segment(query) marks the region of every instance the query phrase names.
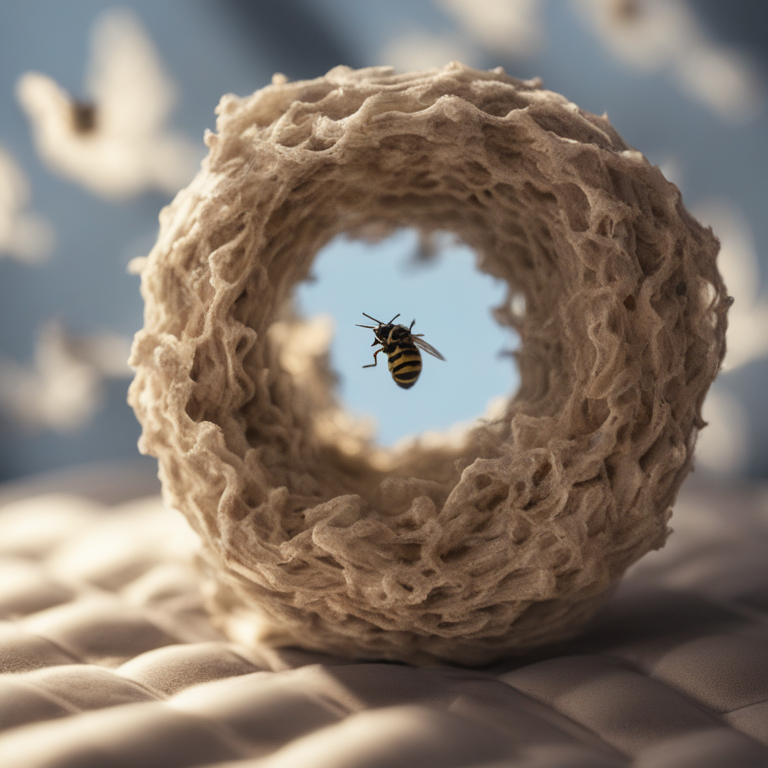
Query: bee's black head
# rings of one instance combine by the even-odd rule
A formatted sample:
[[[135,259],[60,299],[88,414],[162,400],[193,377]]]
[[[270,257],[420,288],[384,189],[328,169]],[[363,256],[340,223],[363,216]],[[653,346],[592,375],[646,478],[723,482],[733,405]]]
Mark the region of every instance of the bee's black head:
[[[373,346],[377,343],[384,345],[388,344],[391,334],[393,339],[397,340],[401,340],[410,335],[410,330],[403,325],[395,324],[394,321],[400,314],[396,315],[392,320],[387,323],[382,322],[363,312],[364,316],[377,323],[377,326],[357,325],[360,327],[369,328],[374,331],[375,339]]]

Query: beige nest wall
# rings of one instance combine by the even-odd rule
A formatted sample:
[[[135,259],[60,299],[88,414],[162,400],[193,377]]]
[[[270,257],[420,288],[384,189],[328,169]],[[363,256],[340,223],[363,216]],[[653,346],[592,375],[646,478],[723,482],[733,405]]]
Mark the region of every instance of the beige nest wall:
[[[138,368],[129,398],[143,426],[141,450],[158,457],[166,501],[185,515],[202,539],[212,610],[227,632],[274,644],[293,644],[366,658],[479,664],[573,634],[589,619],[630,564],[665,541],[674,497],[691,466],[702,401],[722,362],[728,297],[716,267],[717,239],[686,212],[676,187],[617,135],[606,118],[589,114],[538,84],[454,64],[439,70],[396,76],[389,68],[335,69],[317,80],[289,83],[282,78],[248,98],[224,97],[201,172],[162,214],[160,236],[141,273],[146,325],[136,336],[131,363]],[[351,433],[335,398],[326,349],[311,343],[310,326],[291,312],[292,295],[320,248],[340,233],[372,238],[404,226],[453,232],[477,252],[479,268],[507,282],[509,295],[495,317],[520,333],[520,389],[497,421],[479,423],[461,442],[419,444],[388,452]]]

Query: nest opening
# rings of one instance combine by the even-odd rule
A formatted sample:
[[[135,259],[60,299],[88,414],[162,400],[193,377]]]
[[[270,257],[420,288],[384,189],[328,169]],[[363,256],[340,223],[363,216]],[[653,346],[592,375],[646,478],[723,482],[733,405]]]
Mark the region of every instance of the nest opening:
[[[494,313],[497,322],[521,334],[526,316],[511,313],[512,301],[530,306],[531,280],[508,269],[510,250],[526,265],[531,254],[549,253],[559,225],[554,213],[559,200],[549,193],[536,192],[532,201],[521,201],[503,185],[487,187],[488,175],[479,173],[479,163],[468,162],[466,179],[454,166],[445,167],[441,157],[427,141],[403,140],[382,143],[374,160],[363,147],[331,175],[322,163],[314,173],[303,174],[300,182],[285,192],[285,199],[266,222],[260,260],[283,268],[270,296],[259,294],[261,270],[245,281],[230,319],[267,339],[263,348],[258,343],[240,356],[244,377],[254,381],[263,373],[272,405],[269,421],[265,419],[263,398],[255,395],[245,398],[237,413],[244,424],[247,449],[270,450],[271,485],[294,487],[297,466],[301,468],[304,487],[312,486],[316,503],[353,492],[388,515],[403,508],[405,501],[389,504],[380,483],[389,476],[409,478],[408,504],[424,493],[420,481],[441,483],[449,487],[436,501],[441,504],[460,479],[462,471],[477,459],[498,456],[499,431],[505,429],[497,421],[480,421],[472,432],[439,439],[419,440],[400,450],[383,449],[364,438],[364,430],[356,430],[335,399],[335,378],[326,355],[312,356],[298,370],[285,362],[314,335],[299,319],[291,319],[294,291],[307,278],[320,251],[339,236],[377,241],[407,227],[428,236],[446,230],[475,251],[479,270],[506,283],[508,295]],[[248,229],[228,221],[212,233],[212,245],[232,257],[232,242],[245,237]],[[195,420],[212,420],[210,411],[200,407],[201,399],[190,398]],[[427,163],[420,168],[410,168],[410,153],[427,151]],[[554,263],[544,283],[553,291],[562,280]],[[500,219],[511,234],[508,238],[497,232]],[[541,199],[551,200],[551,210],[541,210]],[[241,352],[249,342],[244,334],[238,342]],[[309,200],[313,202],[298,214],[296,207]],[[235,278],[226,269],[221,272],[226,281]],[[543,358],[547,351],[533,350],[532,355]],[[248,258],[238,248],[233,255]],[[400,162],[386,156],[389,149]],[[271,312],[263,309],[267,297]],[[260,298],[256,314],[254,296]]]
[[[478,419],[493,419],[501,405],[517,387],[519,378],[514,355],[519,340],[496,320],[494,311],[505,303],[506,285],[477,269],[478,255],[449,232],[437,232],[426,238],[412,228],[401,228],[373,242],[345,236],[337,237],[316,255],[309,278],[295,289],[293,305],[305,328],[305,340],[280,354],[293,370],[302,371],[328,350],[333,371],[337,373],[335,394],[348,422],[388,452],[414,442],[456,441]],[[373,332],[356,326],[374,324],[362,311],[386,322],[399,312],[396,322],[408,325],[415,319],[414,333],[419,333],[447,359],[444,363],[423,352],[423,367],[417,385],[405,392],[395,385],[387,369],[386,355],[379,353],[376,370],[362,368],[373,362]],[[285,315],[297,322],[290,309]]]

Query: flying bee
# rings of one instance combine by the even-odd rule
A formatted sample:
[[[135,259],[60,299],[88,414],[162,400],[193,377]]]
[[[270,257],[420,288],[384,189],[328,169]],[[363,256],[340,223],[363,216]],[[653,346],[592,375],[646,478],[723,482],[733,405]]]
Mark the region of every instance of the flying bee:
[[[419,349],[441,360],[445,360],[441,353],[422,339],[423,334],[412,334],[412,329],[416,321],[414,319],[408,327],[393,322],[401,315],[399,314],[386,324],[366,314],[362,314],[379,325],[374,326],[356,325],[374,330],[375,339],[371,346],[381,345],[374,353],[374,363],[362,367],[365,368],[377,366],[377,355],[383,351],[387,357],[389,370],[395,383],[402,388],[407,389],[415,384],[422,370],[422,360]]]

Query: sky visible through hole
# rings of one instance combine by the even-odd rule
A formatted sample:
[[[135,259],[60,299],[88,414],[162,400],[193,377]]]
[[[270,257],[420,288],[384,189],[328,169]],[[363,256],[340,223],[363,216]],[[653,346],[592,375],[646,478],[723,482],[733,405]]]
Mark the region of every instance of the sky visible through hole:
[[[308,318],[322,313],[334,317],[335,331],[330,360],[340,378],[339,395],[346,409],[353,414],[374,416],[378,426],[377,442],[388,447],[404,437],[434,430],[442,431],[457,423],[481,417],[493,399],[510,395],[518,388],[519,378],[514,358],[507,353],[517,347],[518,337],[511,331],[500,327],[490,313],[505,297],[505,284],[475,269],[475,253],[447,232],[439,237],[436,260],[426,264],[414,260],[419,245],[416,231],[405,228],[374,244],[339,236],[318,254],[313,267],[314,280],[300,285],[297,291],[297,309]],[[386,323],[401,312],[396,322],[408,325],[415,318],[414,333],[419,333],[446,358],[444,362],[423,353],[423,371],[416,385],[407,391],[395,385],[387,368],[385,354],[379,353],[377,368],[362,369],[373,360],[373,330],[355,327],[357,323],[373,325],[364,312]]]

